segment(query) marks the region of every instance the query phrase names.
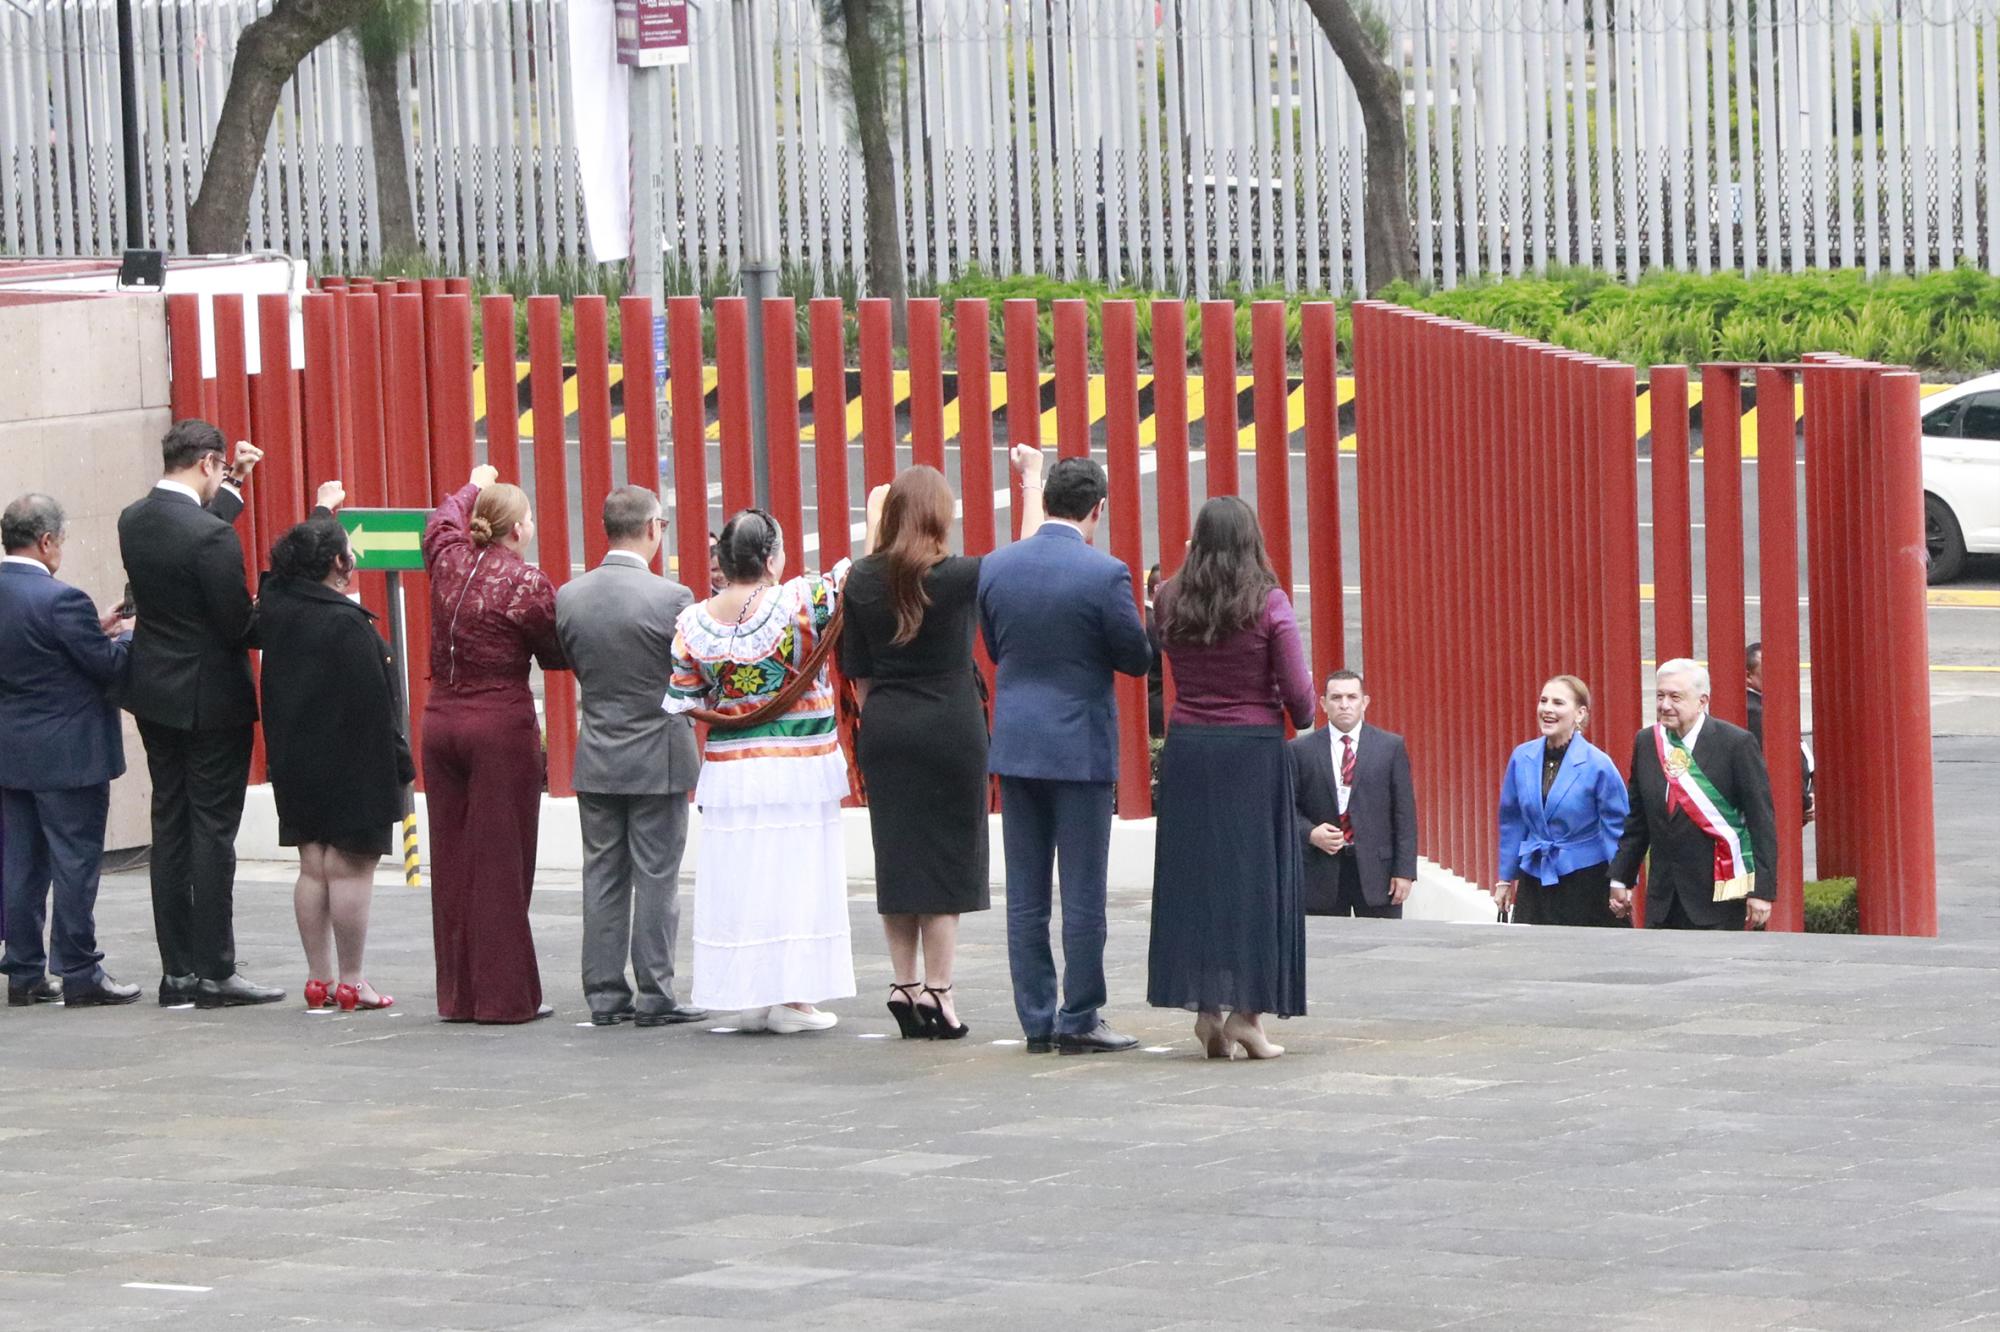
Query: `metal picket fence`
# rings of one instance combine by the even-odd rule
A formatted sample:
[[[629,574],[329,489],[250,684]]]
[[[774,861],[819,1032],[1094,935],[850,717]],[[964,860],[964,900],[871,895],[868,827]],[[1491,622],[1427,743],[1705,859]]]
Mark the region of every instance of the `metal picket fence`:
[[[2000,12],[1987,0],[1376,0],[1368,5],[1405,80],[1420,275],[1444,284],[1572,262],[1635,276],[1644,268],[1769,270],[1842,265],[1902,273],[1969,262],[2000,273],[1991,209],[2000,169]],[[1227,284],[1330,290],[1354,287],[1364,269],[1362,125],[1349,82],[1302,0],[905,0],[902,57],[894,70],[896,166],[909,268],[921,283],[981,269],[1093,278],[1203,296]],[[432,0],[429,30],[402,67],[420,245],[441,270],[490,272],[587,260],[568,87],[567,0]],[[58,254],[114,252],[122,235],[113,0],[5,0],[0,28],[0,251]],[[252,209],[247,244],[304,256],[332,272],[364,270],[381,256],[379,213],[360,55],[349,37],[311,55],[286,91]],[[821,32],[819,0],[762,0],[775,50],[782,258],[825,292],[865,271],[860,162],[835,49]],[[734,48],[724,0],[694,7],[692,64],[672,72],[657,140],[668,146],[640,193],[660,214],[680,284],[691,288],[739,264]],[[137,0],[147,231],[178,252],[239,34],[267,0]]]

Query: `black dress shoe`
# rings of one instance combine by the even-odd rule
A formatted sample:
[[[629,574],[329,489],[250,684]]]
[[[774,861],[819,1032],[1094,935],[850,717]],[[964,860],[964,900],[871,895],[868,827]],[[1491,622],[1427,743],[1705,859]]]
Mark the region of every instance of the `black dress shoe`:
[[[1032,1054],[1044,1054],[1052,1052],[1055,1048],[1055,1038],[1051,1036],[1031,1036],[1025,1039],[1026,1052]]]
[[[630,1006],[605,1012],[591,1012],[591,1023],[595,1026],[614,1026],[633,1020],[636,1011]]]
[[[281,989],[256,985],[240,974],[233,974],[222,981],[200,980],[193,995],[196,1008],[207,1009],[275,1003],[284,999],[285,991]]]
[[[37,981],[23,985],[9,983],[8,1002],[10,1006],[28,1006],[57,1002],[63,998],[62,986],[52,978],[45,976]]]
[[[200,979],[193,975],[180,976],[162,976],[158,992],[158,1002],[161,1007],[171,1007],[193,1004]]]
[[[65,987],[63,996],[66,1007],[110,1006],[134,1003],[142,997],[142,989],[137,985],[121,983],[107,974],[100,973],[96,981],[75,987]]]
[[[650,1028],[704,1021],[710,1017],[709,1010],[676,1003],[672,1008],[660,1011],[640,1012],[635,1019],[635,1027]]]
[[[1136,1038],[1115,1032],[1108,1024],[1101,1021],[1094,1029],[1085,1033],[1062,1033],[1057,1036],[1057,1046],[1059,1054],[1068,1055],[1122,1052],[1136,1047],[1138,1043]]]

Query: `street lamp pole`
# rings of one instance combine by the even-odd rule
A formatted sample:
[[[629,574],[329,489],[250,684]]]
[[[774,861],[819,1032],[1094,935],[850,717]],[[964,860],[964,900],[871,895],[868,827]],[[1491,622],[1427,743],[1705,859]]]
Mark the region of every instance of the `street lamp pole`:
[[[145,248],[146,231],[141,190],[142,168],[140,157],[134,23],[131,0],[118,0],[116,11],[125,222],[126,244],[129,249]]]
[[[748,307],[750,339],[750,396],[754,488],[759,504],[771,503],[768,426],[765,401],[764,300],[778,295],[778,234],[774,203],[776,186],[772,53],[764,35],[758,0],[735,0],[732,12],[734,45],[739,57],[735,83],[743,233],[740,285]]]

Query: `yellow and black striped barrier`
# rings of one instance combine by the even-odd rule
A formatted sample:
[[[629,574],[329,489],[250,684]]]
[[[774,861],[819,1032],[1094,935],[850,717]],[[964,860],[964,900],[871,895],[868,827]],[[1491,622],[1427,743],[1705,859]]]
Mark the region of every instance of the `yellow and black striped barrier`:
[[[416,817],[413,811],[404,816],[402,828],[403,859],[407,886],[413,889],[420,889],[424,886],[420,868],[420,851]]]
[[[1335,388],[1341,451],[1355,451],[1354,379],[1341,375]],[[1738,415],[1742,457],[1756,458],[1758,406],[1755,385],[1744,384]],[[1241,448],[1253,449],[1255,441],[1253,379],[1245,374],[1236,379]],[[1160,424],[1154,407],[1151,374],[1140,374],[1140,446],[1149,448],[1156,441]],[[859,370],[848,369],[845,387],[847,439],[859,439],[863,427]],[[1055,375],[1044,370],[1036,407],[1042,418],[1042,439],[1056,439]],[[713,367],[703,367],[703,389],[707,439],[720,440],[717,374]],[[911,389],[910,372],[898,368],[892,377],[899,441],[907,440]],[[520,433],[525,440],[533,435],[528,361],[515,367]],[[813,440],[813,373],[801,368],[797,383],[802,440]],[[567,432],[574,437],[581,430],[575,366],[564,366],[563,402]],[[944,438],[959,438],[957,373],[943,373]],[[625,439],[622,365],[609,365],[613,439]],[[1206,384],[1197,370],[1188,377],[1186,390],[1191,429],[1198,434],[1203,429]],[[1294,377],[1287,382],[1287,425],[1294,435],[1303,431],[1305,419],[1303,381]],[[1704,431],[1701,386],[1697,378],[1688,387],[1694,457],[1701,456]],[[1101,425],[1106,409],[1105,377],[1093,373],[1086,391],[1091,428]],[[1637,443],[1650,447],[1651,411],[1648,385],[1642,381],[1637,388]],[[1006,410],[1008,382],[1005,372],[995,372],[989,390],[991,408],[996,415]],[[483,366],[474,365],[476,422],[483,427],[485,408]],[[1792,409],[1795,426],[1803,419],[1803,385],[1796,385]],[[1921,390],[1926,397],[1949,386],[1929,383]]]

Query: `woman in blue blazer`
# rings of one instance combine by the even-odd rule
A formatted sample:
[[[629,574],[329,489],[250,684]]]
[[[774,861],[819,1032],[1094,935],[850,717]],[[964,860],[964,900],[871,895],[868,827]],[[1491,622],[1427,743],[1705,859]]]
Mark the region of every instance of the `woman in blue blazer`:
[[[1574,676],[1560,675],[1542,686],[1537,713],[1541,736],[1516,748],[1503,776],[1500,803],[1500,878],[1493,893],[1503,912],[1511,906],[1515,923],[1602,926],[1623,925],[1610,906],[1609,871],[1629,810],[1627,786],[1611,759],[1583,737],[1590,702],[1588,687]]]

